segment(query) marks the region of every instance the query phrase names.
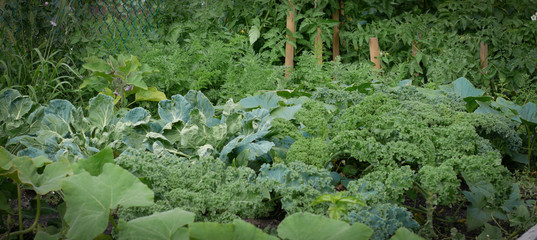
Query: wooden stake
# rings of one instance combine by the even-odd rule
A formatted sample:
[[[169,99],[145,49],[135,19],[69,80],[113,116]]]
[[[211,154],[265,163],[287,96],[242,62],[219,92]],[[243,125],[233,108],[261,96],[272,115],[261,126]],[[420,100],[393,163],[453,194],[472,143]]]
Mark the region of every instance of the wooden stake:
[[[378,38],[371,38],[369,39],[370,53],[370,58],[373,63],[375,63],[375,68],[379,69],[381,68],[380,64],[380,60],[379,56],[380,52],[378,41]]]
[[[333,40],[332,44],[333,50],[333,60],[335,63],[337,57],[340,55],[340,48],[339,50],[340,44],[339,29],[339,25],[335,25],[337,26],[334,26]],[[338,21],[339,21],[340,11],[340,9],[336,9],[332,14],[332,19]],[[341,7],[341,0],[337,0],[339,1]]]
[[[294,47],[288,42],[286,43],[285,58],[285,67],[286,65],[285,74],[285,78],[287,79],[294,66]],[[295,15],[294,13],[295,9],[293,5],[290,0],[288,0],[289,4],[292,10],[289,11],[287,17],[287,21],[286,26],[288,30],[292,33],[295,33]],[[287,35],[288,40],[286,41],[294,41],[295,39],[291,36]]]
[[[480,65],[482,70],[486,68],[488,65],[488,45],[483,42],[481,42],[480,45]]]

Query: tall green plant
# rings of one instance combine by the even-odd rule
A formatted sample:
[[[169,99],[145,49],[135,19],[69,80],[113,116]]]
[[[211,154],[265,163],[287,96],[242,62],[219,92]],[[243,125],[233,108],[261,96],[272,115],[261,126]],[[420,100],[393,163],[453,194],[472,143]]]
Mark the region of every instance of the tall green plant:
[[[129,56],[119,55],[116,57],[111,56],[106,61],[96,57],[92,57],[86,58],[83,67],[91,72],[91,76],[85,79],[80,88],[90,88],[99,91],[103,94],[110,96],[114,98],[114,104],[119,103],[119,107],[125,107],[130,106],[127,97],[134,94],[135,98],[132,103],[140,101],[160,101],[166,99],[165,94],[154,87],[148,87],[143,78],[145,75],[158,71],[140,63],[137,57],[131,55]]]

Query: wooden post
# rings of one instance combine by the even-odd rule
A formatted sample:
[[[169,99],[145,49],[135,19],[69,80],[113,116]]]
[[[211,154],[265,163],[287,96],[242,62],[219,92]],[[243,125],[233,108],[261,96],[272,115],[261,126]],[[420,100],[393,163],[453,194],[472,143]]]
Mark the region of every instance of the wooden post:
[[[289,76],[291,71],[292,71],[294,64],[294,47],[288,42],[286,42],[285,57],[285,67],[286,65],[285,74],[285,75],[286,80]],[[295,9],[293,5],[290,0],[288,0],[291,10],[289,10],[287,17],[287,21],[286,26],[288,30],[292,33],[295,33],[295,12],[294,14]],[[294,41],[295,39],[291,36],[287,35],[287,41]]]
[[[332,44],[333,50],[333,60],[335,63],[337,57],[340,55],[340,48],[339,50],[340,45],[339,28],[339,24],[335,26],[334,27],[333,40]],[[332,19],[338,21],[339,21],[340,11],[341,8],[340,9],[336,9],[332,14]],[[341,7],[341,0],[338,0],[340,7]]]
[[[318,26],[317,28],[317,34],[315,38],[314,49],[314,54],[317,59],[317,64],[320,65],[322,64],[322,51],[323,53],[322,46],[323,48],[322,43],[321,36],[322,32],[320,28]],[[317,6],[317,0],[315,0],[314,4],[314,8],[318,7]]]
[[[481,42],[480,45],[480,65],[482,70],[486,68],[488,65],[488,45],[483,42]],[[485,71],[484,73],[486,73]]]
[[[373,63],[375,63],[375,68],[379,69],[381,68],[380,64],[380,60],[379,56],[380,52],[378,41],[378,38],[371,38],[369,39],[370,53],[370,58]]]

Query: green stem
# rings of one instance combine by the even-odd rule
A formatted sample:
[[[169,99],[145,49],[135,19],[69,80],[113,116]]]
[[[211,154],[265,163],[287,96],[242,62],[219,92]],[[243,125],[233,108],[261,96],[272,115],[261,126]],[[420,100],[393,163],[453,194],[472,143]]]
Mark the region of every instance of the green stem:
[[[507,239],[513,239],[520,231],[520,229],[519,229],[515,231],[510,235],[509,235]]]
[[[463,203],[462,201],[459,205],[459,206],[455,212],[452,217],[454,220],[456,217],[456,216],[461,208],[463,204]]]
[[[506,234],[510,233],[504,229],[497,221],[494,217],[495,216],[491,216],[492,219],[499,228]]]
[[[6,233],[2,235],[0,235],[1,239],[4,239],[5,236],[6,240],[10,235],[15,235],[13,236],[19,235],[19,239],[23,240],[23,235],[30,232],[34,230],[38,224],[38,222],[40,215],[40,211],[41,205],[40,201],[41,195],[38,194],[36,197],[37,199],[37,205],[36,216],[34,221],[30,227],[24,230],[22,230],[21,212],[20,201],[20,190],[18,191],[19,195],[19,231],[11,233]],[[18,186],[21,184],[17,184]]]
[[[6,227],[7,231],[6,235],[7,235],[6,239],[9,239],[10,233],[11,235],[10,231],[11,227],[10,229],[10,224],[9,224],[11,221],[11,216],[9,213],[7,216]]]
[[[22,207],[21,192],[21,187],[19,183],[17,183],[17,188],[18,206],[18,217],[19,227],[19,231],[22,231],[23,229],[22,211]],[[21,234],[19,237],[20,240],[22,240],[23,239]]]
[[[119,228],[117,224],[113,218],[112,214],[109,214],[109,220],[115,229],[115,230],[119,232]]]
[[[531,170],[532,168],[531,164],[531,160],[533,149],[533,141],[531,131],[528,125],[525,125],[526,130],[528,137],[528,169]]]

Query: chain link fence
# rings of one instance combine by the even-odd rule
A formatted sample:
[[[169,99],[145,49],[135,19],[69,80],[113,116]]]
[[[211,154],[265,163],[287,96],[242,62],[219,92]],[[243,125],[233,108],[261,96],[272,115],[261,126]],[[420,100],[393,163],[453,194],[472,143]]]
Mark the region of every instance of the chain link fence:
[[[68,43],[77,42],[75,31],[84,31],[84,35],[98,37],[101,45],[111,54],[121,51],[129,51],[143,43],[143,38],[148,38],[158,27],[158,23],[153,20],[161,11],[162,0],[48,0],[0,0],[0,47],[2,51],[8,51],[22,42],[30,42],[31,48],[38,47],[41,43],[49,41]],[[84,23],[85,28],[81,28]]]

